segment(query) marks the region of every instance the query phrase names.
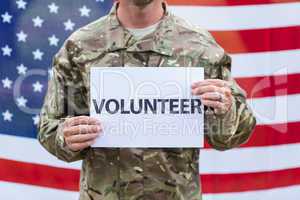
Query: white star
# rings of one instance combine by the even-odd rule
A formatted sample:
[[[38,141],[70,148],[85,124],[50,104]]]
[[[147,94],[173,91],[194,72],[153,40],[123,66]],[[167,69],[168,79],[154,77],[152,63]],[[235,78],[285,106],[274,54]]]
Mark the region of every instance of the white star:
[[[84,5],[83,7],[79,9],[80,13],[80,14],[82,17],[86,16],[84,17],[88,17],[91,15],[89,14],[91,10],[89,9]]]
[[[3,87],[6,88],[10,89],[12,84],[12,82],[10,79],[9,80],[7,76],[6,78],[2,80]]]
[[[36,82],[32,85],[33,87],[34,92],[42,92],[43,85],[38,81]]]
[[[16,2],[18,9],[24,9],[25,11],[27,3],[28,2],[26,2],[22,0],[20,0],[16,1]]]
[[[22,96],[16,99],[16,100],[19,107],[26,107],[27,99],[26,99]]]
[[[73,23],[69,18],[68,21],[64,22],[65,30],[66,31],[71,30],[69,31],[73,31],[75,24],[76,23]]]
[[[59,39],[54,35],[52,35],[52,36],[48,38],[49,42],[49,45],[52,46],[57,46],[59,41]]]
[[[12,121],[12,116],[13,118],[12,112],[11,114],[9,110],[6,110],[6,111],[2,113],[4,121]]]
[[[20,31],[20,32],[16,34],[17,37],[19,42],[26,42],[27,37],[28,35],[23,32],[23,30]]]
[[[5,23],[11,23],[12,15],[11,16],[8,12],[4,12],[6,13],[1,15],[2,19],[2,22]]]
[[[57,14],[58,12],[59,7],[54,3],[52,1],[52,4],[48,5],[49,11],[50,13],[54,13]]]
[[[38,16],[32,19],[32,20],[34,24],[34,27],[42,27],[42,25],[44,21],[43,19]]]
[[[44,54],[43,52],[38,49],[36,49],[36,50],[32,52],[34,59],[35,60],[42,60],[42,58]]]
[[[21,75],[25,75],[27,70],[27,66],[26,68],[23,64],[19,64],[21,65],[17,66],[18,74]]]
[[[37,116],[32,117],[34,125],[38,125],[38,124],[40,120],[40,119],[39,115],[35,115]]]
[[[12,51],[12,47],[11,49],[7,44],[6,46],[1,48],[3,53],[3,56],[11,56]]]

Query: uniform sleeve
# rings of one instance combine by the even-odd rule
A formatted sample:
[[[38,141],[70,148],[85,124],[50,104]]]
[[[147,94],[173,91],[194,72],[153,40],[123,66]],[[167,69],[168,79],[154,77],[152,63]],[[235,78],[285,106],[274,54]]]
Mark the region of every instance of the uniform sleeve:
[[[247,104],[246,99],[246,93],[242,90],[231,76],[230,70],[231,68],[231,59],[225,52],[223,57],[216,63],[209,69],[211,69],[208,74],[208,78],[216,78],[225,80],[229,81],[233,96],[233,103],[230,110],[226,113],[222,115],[217,115],[213,112],[207,110],[205,114],[206,128],[206,138],[209,144],[214,148],[218,150],[225,150],[233,148],[238,146],[244,143],[249,139],[250,135],[256,124],[256,120],[251,110]]]
[[[70,162],[83,159],[86,153],[86,150],[74,152],[68,149],[65,144],[62,131],[63,127],[63,123],[66,118],[76,115],[81,111],[84,110],[85,104],[83,99],[83,95],[81,95],[81,89],[80,85],[76,85],[74,78],[77,75],[72,70],[72,65],[71,63],[65,47],[64,46],[56,56],[55,56],[53,64],[53,75],[48,85],[48,89],[40,115],[40,120],[38,128],[38,139],[44,148],[59,159]]]

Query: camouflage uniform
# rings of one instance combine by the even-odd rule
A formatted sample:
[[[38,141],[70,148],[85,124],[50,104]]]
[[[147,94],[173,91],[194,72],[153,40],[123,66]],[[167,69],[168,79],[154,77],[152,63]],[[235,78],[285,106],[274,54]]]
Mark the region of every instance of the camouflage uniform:
[[[116,6],[115,4],[110,13],[106,16],[80,29],[70,36],[54,59],[53,66],[53,76],[49,83],[49,87],[41,113],[41,118],[39,126],[39,141],[48,151],[60,159],[69,162],[83,159],[80,184],[80,200],[201,200],[201,189],[198,174],[199,149],[189,148],[167,148],[163,149],[141,148],[90,148],[76,152],[69,150],[65,145],[62,133],[62,124],[65,118],[75,116],[89,114],[89,73],[90,67],[95,65],[100,66],[119,67],[141,66],[162,67],[168,66],[175,67],[205,67],[205,78],[215,78],[227,80],[231,83],[231,87],[234,97],[234,102],[231,110],[222,116],[211,113],[207,113],[205,117],[205,125],[206,139],[215,149],[224,150],[235,147],[247,141],[255,124],[255,120],[245,101],[245,95],[230,76],[231,59],[215,41],[208,32],[190,25],[182,19],[171,14],[165,6],[166,12],[156,31],[139,40],[135,39],[130,33],[120,25],[116,15]]]

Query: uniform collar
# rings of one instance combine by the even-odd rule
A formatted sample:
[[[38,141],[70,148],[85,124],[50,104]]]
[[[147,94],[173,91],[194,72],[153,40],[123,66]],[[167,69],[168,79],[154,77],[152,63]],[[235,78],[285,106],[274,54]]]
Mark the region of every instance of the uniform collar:
[[[108,51],[113,51],[121,49],[126,49],[130,52],[143,52],[152,51],[162,55],[173,56],[173,42],[175,39],[175,31],[176,33],[175,27],[174,18],[167,8],[167,4],[163,3],[165,10],[165,14],[162,19],[156,30],[152,33],[139,40],[135,40],[132,34],[121,25],[117,17],[117,7],[119,3],[115,2],[108,16],[108,36],[107,47],[106,47]]]

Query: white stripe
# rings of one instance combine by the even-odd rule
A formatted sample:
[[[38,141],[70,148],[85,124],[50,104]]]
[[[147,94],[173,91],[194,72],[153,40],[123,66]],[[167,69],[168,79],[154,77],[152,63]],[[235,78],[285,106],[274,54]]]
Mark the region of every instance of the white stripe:
[[[262,76],[283,75],[285,74],[300,73],[300,49],[295,50],[282,51],[272,52],[255,53],[239,54],[235,54],[231,55],[232,59],[232,77],[245,77]],[[300,22],[300,17],[299,20]]]
[[[253,112],[257,119],[257,124],[273,124],[284,123],[294,121],[300,121],[300,112],[295,111],[295,109],[299,108],[300,104],[300,94],[295,94],[297,95],[277,96],[252,99],[248,99],[248,105],[252,108]]]
[[[262,190],[247,192],[230,193],[212,194],[207,194],[203,195],[203,200],[281,200],[285,199],[290,200],[299,200],[300,194],[300,186],[298,185],[296,186],[292,186],[273,189],[266,190]]]
[[[222,152],[212,149],[204,149],[200,151],[200,164],[199,168],[200,174],[216,174],[239,173],[251,172],[268,171],[277,170],[300,167],[300,156],[296,156],[300,153],[300,144],[288,144],[286,145],[280,145],[264,147],[257,147],[239,148],[226,151]]]
[[[187,20],[193,24],[198,25],[206,29],[211,30],[235,30],[252,29],[263,28],[284,27],[291,26],[300,25],[300,3],[284,3],[280,4],[257,5],[241,6],[222,6],[218,7],[214,6],[211,7],[207,6],[171,6],[171,10],[175,14],[182,17]]]
[[[67,200],[77,200],[79,196],[78,192],[73,192],[53,189],[35,186],[26,185],[13,183],[4,182],[0,182],[0,195],[2,200],[52,200],[56,199]]]
[[[80,162],[67,163],[59,160],[46,151],[39,143],[37,139],[25,138],[26,137],[11,136],[0,134],[0,158],[2,158],[20,161],[34,163],[39,164],[43,164],[57,167],[68,168],[80,169],[82,163]]]

